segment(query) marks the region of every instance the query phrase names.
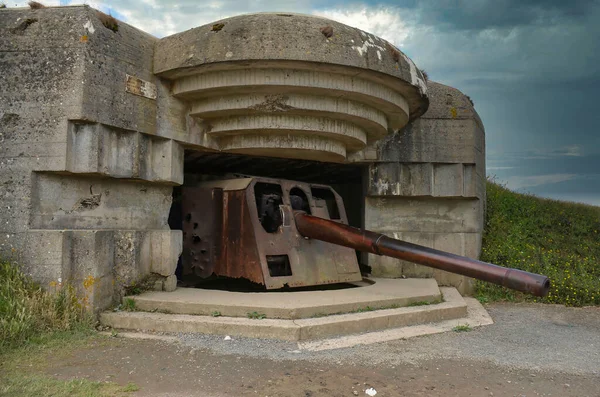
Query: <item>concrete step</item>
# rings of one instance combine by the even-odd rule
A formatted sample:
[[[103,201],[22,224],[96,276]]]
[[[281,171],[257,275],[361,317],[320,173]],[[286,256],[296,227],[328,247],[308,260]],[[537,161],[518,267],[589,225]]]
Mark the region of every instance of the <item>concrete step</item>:
[[[253,319],[238,317],[215,317],[198,315],[139,312],[106,312],[101,314],[101,323],[116,329],[161,332],[214,334],[244,337],[277,339],[293,341],[305,341],[329,338],[338,336],[385,330],[389,329],[437,322],[467,317],[467,304],[455,288],[440,288],[444,301],[437,304],[377,310],[294,320],[288,319]]]
[[[441,301],[441,293],[435,279],[383,279],[371,278],[357,284],[358,287],[338,290],[279,292],[260,292],[256,293],[236,292],[190,288],[179,288],[172,292],[147,292],[140,295],[127,297],[135,300],[137,310],[151,312],[155,311],[172,314],[210,315],[215,312],[227,317],[247,317],[248,313],[256,312],[263,314],[269,319],[299,319],[385,308],[398,308],[420,303],[435,303]]]

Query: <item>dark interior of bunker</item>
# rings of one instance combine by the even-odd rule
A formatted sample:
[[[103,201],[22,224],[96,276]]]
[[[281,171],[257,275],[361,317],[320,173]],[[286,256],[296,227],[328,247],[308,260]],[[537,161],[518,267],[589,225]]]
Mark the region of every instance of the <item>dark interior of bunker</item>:
[[[172,230],[182,230],[185,216],[182,207],[182,192],[187,187],[192,187],[202,182],[251,177],[263,177],[319,184],[331,186],[342,198],[349,225],[359,228],[364,227],[363,207],[365,167],[360,165],[329,163],[313,161],[232,154],[202,152],[186,150],[184,164],[184,185],[173,188],[173,201],[169,216],[169,225]],[[231,278],[213,275],[201,277],[182,274],[182,254],[178,262],[176,275],[181,286],[242,291],[265,291],[265,286],[240,278]],[[258,184],[255,188],[257,210],[262,213],[261,223],[266,232],[276,232],[281,221],[278,206],[281,202],[281,192],[273,191],[273,187],[266,184]],[[339,218],[339,212],[331,191],[327,189],[312,188],[312,196],[318,196],[326,202],[331,219]],[[291,204],[294,210],[300,210],[310,213],[306,196],[299,188],[290,192]],[[269,258],[269,268],[284,275],[290,270],[285,258]],[[318,286],[292,288],[296,290],[335,289],[352,287],[352,284],[342,283]],[[361,272],[369,274],[370,270],[363,259],[364,254],[356,252]]]

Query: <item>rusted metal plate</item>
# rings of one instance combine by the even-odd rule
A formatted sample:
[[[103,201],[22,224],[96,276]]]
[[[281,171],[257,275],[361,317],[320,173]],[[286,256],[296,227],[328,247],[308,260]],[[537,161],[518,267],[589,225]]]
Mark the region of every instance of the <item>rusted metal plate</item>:
[[[183,254],[184,274],[194,274],[200,277],[206,277],[213,274],[230,277],[243,278],[265,285],[268,290],[286,286],[295,287],[358,281],[362,279],[354,250],[318,240],[308,240],[299,234],[292,214],[295,206],[300,206],[309,213],[325,218],[333,217],[338,222],[348,224],[342,199],[328,186],[265,178],[243,179],[202,183],[196,188],[183,188],[184,247]],[[268,214],[262,212],[267,201],[272,214],[277,218],[275,225],[262,222]]]
[[[127,74],[126,77],[126,92],[136,95],[155,100],[157,97],[157,89],[155,84],[149,82]]]
[[[318,216],[328,217],[329,213],[326,203],[322,200],[315,200],[312,193],[316,189],[325,189],[332,193],[330,199],[334,199],[340,223],[347,223],[346,215],[341,198],[328,186],[284,180],[264,178],[255,178],[252,183],[246,191],[248,203],[253,203],[257,201],[256,193],[260,190],[256,188],[256,184],[272,184],[280,186],[282,194],[282,203],[281,207],[283,215],[282,224],[275,233],[268,233],[260,223],[256,205],[249,211],[254,212],[252,217],[260,259],[266,287],[270,289],[281,288],[285,286],[296,287],[358,281],[362,279],[354,250],[315,240],[307,240],[298,233],[292,215],[292,195],[303,194],[308,202],[308,210]],[[268,258],[278,258],[286,255],[290,265],[291,275],[272,275],[269,266]]]
[[[257,283],[264,284],[263,276],[261,268],[261,262],[257,250],[256,234],[254,232],[250,213],[248,210],[248,204],[245,199],[245,190],[234,190],[224,192],[223,217],[221,241],[221,253],[217,260],[215,267],[215,274],[225,276],[237,278],[244,278]]]
[[[220,254],[221,247],[219,237],[222,233],[221,229],[223,210],[223,189],[182,188],[183,234],[183,252],[182,256],[183,276],[194,275],[204,278],[210,276],[214,271],[215,264]]]

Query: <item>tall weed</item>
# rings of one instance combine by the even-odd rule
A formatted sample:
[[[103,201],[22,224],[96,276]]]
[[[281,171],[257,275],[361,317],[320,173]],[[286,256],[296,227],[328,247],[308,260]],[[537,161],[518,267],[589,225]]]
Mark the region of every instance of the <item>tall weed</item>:
[[[6,261],[0,261],[0,348],[20,345],[32,337],[40,334],[57,331],[65,331],[84,326],[91,326],[93,320],[78,300],[73,288],[68,285],[60,287],[56,292],[47,292],[20,271],[16,265]]]

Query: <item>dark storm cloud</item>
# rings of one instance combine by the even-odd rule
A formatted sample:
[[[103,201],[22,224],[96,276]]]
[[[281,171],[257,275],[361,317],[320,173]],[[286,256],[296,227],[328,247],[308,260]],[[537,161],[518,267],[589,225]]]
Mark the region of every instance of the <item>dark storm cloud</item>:
[[[406,13],[416,11],[416,15],[406,15],[410,18],[416,17],[419,24],[433,26],[441,30],[478,30],[516,27],[536,24],[557,23],[566,19],[576,19],[584,17],[598,4],[598,0],[399,0],[390,0],[382,2],[374,1],[369,3],[376,5],[386,4],[388,6],[396,7]]]
[[[442,27],[446,29],[471,30],[480,30],[494,28],[508,28],[535,24],[558,23],[565,19],[577,19],[585,16],[597,1],[593,0],[511,0],[477,1],[469,0],[443,1],[426,1],[419,4],[422,15],[421,22]]]
[[[568,1],[516,0],[482,1],[465,0],[461,1],[432,1],[401,3],[410,17],[412,34],[403,47],[420,67],[427,70],[431,78],[457,87],[474,99],[476,108],[485,123],[488,155],[488,171],[513,188],[558,197],[568,193],[571,200],[581,197],[581,201],[600,203],[600,116],[597,103],[600,82],[600,1]]]

